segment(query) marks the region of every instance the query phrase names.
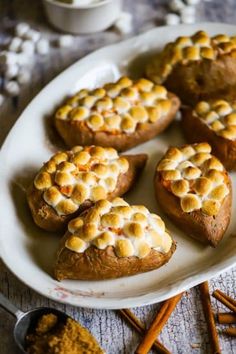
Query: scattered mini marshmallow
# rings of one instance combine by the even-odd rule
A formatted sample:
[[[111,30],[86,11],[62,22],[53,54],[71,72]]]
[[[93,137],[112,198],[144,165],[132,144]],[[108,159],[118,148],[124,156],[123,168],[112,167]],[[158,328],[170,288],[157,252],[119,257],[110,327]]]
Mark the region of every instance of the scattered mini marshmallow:
[[[32,56],[27,53],[21,52],[22,53],[17,53],[17,63],[21,66],[27,65],[28,67],[31,63],[32,65]]]
[[[22,43],[22,39],[19,37],[13,37],[8,47],[9,50],[14,52],[18,52],[20,50]]]
[[[7,65],[5,72],[5,78],[9,79],[9,80],[17,76],[19,70],[19,66],[16,64],[10,64],[12,65]]]
[[[187,15],[183,14],[182,16],[181,14],[181,22],[184,24],[192,24],[196,22],[196,17],[193,15]]]
[[[180,22],[180,16],[174,13],[170,13],[166,15],[165,19],[166,25],[178,25]]]
[[[26,83],[30,82],[31,75],[30,71],[25,68],[20,68],[20,69],[17,76],[17,82],[21,85],[28,84]]]
[[[187,16],[195,16],[196,12],[196,10],[194,6],[185,6],[182,10],[181,8],[180,14],[181,18],[183,15],[184,17]]]
[[[119,18],[115,23],[114,26],[117,31],[121,34],[127,34],[131,32],[132,32],[133,27],[132,24],[132,19],[133,17],[131,13],[127,12],[122,12]]]
[[[2,51],[1,53],[0,51],[0,65],[4,66],[8,65],[12,65],[16,63],[17,61],[17,54],[13,52],[6,51]]]
[[[197,6],[200,2],[201,0],[186,0],[184,1],[188,4],[186,5]]]
[[[50,47],[49,41],[47,39],[41,38],[36,44],[36,50],[38,54],[43,55],[47,55],[49,53]]]
[[[4,95],[0,93],[0,106],[2,106],[5,100],[5,96]]]
[[[33,55],[35,51],[35,45],[33,41],[31,40],[26,40],[22,42],[21,49],[22,52],[29,55]]]
[[[38,42],[41,36],[41,33],[38,31],[33,29],[29,29],[31,30],[27,31],[24,37],[29,40],[33,41],[34,43]]]
[[[186,6],[182,0],[171,0],[171,1],[169,5],[170,9],[175,12],[178,12]]]
[[[22,37],[30,30],[30,26],[26,23],[22,22],[23,23],[18,23],[15,28],[15,32],[17,36]]]
[[[5,91],[9,94],[7,95],[13,96],[17,96],[19,94],[20,90],[20,88],[17,82],[12,80],[10,81],[8,81],[5,86]]]
[[[71,35],[61,35],[58,39],[58,46],[62,48],[71,47],[73,45],[74,41],[74,37]]]

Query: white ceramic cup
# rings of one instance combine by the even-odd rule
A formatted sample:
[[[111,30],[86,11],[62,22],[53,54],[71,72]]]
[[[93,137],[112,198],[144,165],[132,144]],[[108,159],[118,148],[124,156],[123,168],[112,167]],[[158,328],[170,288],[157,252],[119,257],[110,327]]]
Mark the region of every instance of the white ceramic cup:
[[[122,6],[122,0],[101,0],[97,3],[92,3],[88,5],[80,5],[82,6],[68,4],[56,1],[57,0],[42,0],[44,5],[47,16],[50,23],[56,28],[62,31],[77,34],[81,34],[92,33],[102,31],[110,27],[119,17],[121,12]]]

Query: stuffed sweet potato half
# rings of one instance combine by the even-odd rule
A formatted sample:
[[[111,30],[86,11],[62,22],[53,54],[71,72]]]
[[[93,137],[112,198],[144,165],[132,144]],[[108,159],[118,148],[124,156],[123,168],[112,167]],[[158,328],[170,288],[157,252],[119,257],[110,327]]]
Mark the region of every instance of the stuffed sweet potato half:
[[[56,154],[41,168],[27,192],[27,198],[35,224],[48,231],[54,231],[65,230],[69,220],[75,217],[92,205],[98,200],[106,198],[110,199],[124,194],[132,187],[146,163],[147,159],[147,154],[119,156],[116,150],[112,148],[104,148],[96,146],[83,147],[77,146],[70,151],[60,152]]]
[[[231,37],[221,34],[211,37],[205,31],[200,31],[191,36],[178,37],[174,42],[168,43],[165,47],[148,65],[146,69],[147,77],[158,84],[164,84],[167,89],[179,96],[182,102],[189,105],[195,104],[201,100],[221,97],[228,98],[236,98],[236,37]]]
[[[67,100],[63,106],[58,109],[55,115],[55,125],[57,130],[67,145],[70,147],[77,145],[97,145],[107,147],[113,147],[119,151],[123,151],[149,140],[153,138],[164,130],[171,122],[174,118],[180,104],[179,99],[174,95],[170,93],[162,86],[156,85],[152,82],[145,79],[141,79],[134,81],[126,77],[123,77],[115,83],[106,84],[104,87],[89,91],[87,90],[81,90],[74,96]]]
[[[176,247],[174,242],[167,231],[164,223],[159,216],[151,213],[143,205],[135,205],[131,206],[120,198],[116,198],[110,202],[103,200],[96,202],[94,206],[75,219],[71,220],[68,225],[68,231],[61,240],[54,271],[55,279],[60,280],[66,279],[97,280],[115,278],[132,275],[152,270],[158,268],[169,261]]]
[[[176,225],[184,231],[187,235],[195,238],[203,243],[216,247],[221,240],[229,224],[231,215],[232,193],[231,181],[229,176],[220,161],[211,154],[211,148],[209,144],[205,143],[186,145],[179,148],[170,148],[158,164],[155,174],[154,181],[154,185],[157,201],[163,210]]]
[[[193,109],[189,108],[183,109],[181,124],[186,140],[191,143],[203,141],[207,141],[211,145],[213,153],[221,160],[227,170],[236,170],[236,101],[229,102],[221,99],[216,99],[211,101],[200,101]]]

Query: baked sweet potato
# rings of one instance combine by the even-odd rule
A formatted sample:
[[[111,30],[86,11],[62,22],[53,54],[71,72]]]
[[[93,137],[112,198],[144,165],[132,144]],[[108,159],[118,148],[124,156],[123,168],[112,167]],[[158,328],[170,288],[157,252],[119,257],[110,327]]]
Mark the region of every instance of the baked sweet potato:
[[[191,143],[197,142],[206,141],[211,145],[213,154],[219,158],[227,170],[235,170],[236,168],[236,102],[228,102],[224,100],[217,100],[210,101],[200,101],[194,109],[189,108],[185,108],[182,113],[182,117],[181,124],[186,140]]]
[[[58,132],[69,147],[77,145],[97,145],[107,147],[113,147],[119,151],[123,151],[149,140],[153,138],[164,130],[173,120],[180,105],[180,101],[175,95],[168,93],[163,86],[154,85],[151,81],[145,79],[141,79],[135,82],[124,77],[114,84],[107,84],[102,88],[91,91],[82,90],[76,95],[68,100],[55,114],[55,125]]]
[[[148,78],[159,84],[164,84],[167,89],[176,94],[180,98],[182,102],[188,105],[193,105],[201,100],[222,97],[231,99],[236,97],[236,37],[231,37],[221,34],[213,37],[207,36],[209,35],[201,30],[190,37],[179,37],[173,42],[167,44],[162,52],[158,53],[155,59],[148,64],[146,72]]]
[[[176,225],[188,235],[206,244],[216,247],[221,240],[229,224],[231,215],[232,193],[231,181],[229,176],[218,159],[211,154],[211,148],[209,144],[205,143],[200,144],[186,145],[180,148],[170,148],[158,164],[154,179],[154,186],[157,201],[163,210]]]
[[[69,279],[92,280],[98,280],[122,277],[149,271],[158,268],[169,261],[176,247],[175,243],[165,229],[165,225],[161,218],[156,215],[152,214],[143,206],[131,206],[119,197],[110,202],[103,200],[97,202],[93,207],[76,219],[73,220],[69,223],[67,232],[61,240],[60,247],[54,269],[54,275],[57,280]]]
[[[145,166],[147,159],[147,155],[145,154],[119,156],[114,149],[91,146],[89,147],[78,147],[74,148],[70,151],[57,153],[42,167],[27,191],[27,199],[34,220],[37,225],[42,228],[49,231],[62,231],[66,228],[68,221],[77,216],[85,210],[93,205],[95,201],[104,198],[110,199],[124,194],[133,186],[139,175]],[[109,151],[110,158],[105,157]],[[89,156],[89,161],[86,160]]]

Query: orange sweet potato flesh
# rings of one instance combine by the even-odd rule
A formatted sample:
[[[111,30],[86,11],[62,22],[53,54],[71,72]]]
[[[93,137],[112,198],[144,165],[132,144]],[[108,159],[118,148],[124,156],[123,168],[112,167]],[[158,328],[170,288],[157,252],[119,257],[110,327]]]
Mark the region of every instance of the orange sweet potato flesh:
[[[145,142],[153,138],[165,130],[175,117],[180,105],[180,100],[174,95],[168,92],[168,98],[171,99],[172,105],[170,112],[156,121],[155,123],[143,123],[132,133],[109,133],[100,131],[96,132],[93,131],[82,122],[58,119],[55,119],[55,125],[58,132],[69,147],[72,147],[76,145],[97,145],[105,147],[112,147],[119,151],[125,151],[135,146]]]
[[[156,172],[154,179],[154,185],[156,200],[162,209],[174,224],[182,230],[186,234],[205,244],[215,247],[219,244],[225,233],[229,224],[231,215],[232,195],[232,189],[230,179],[228,182],[228,187],[230,192],[224,199],[218,214],[215,216],[209,216],[205,214],[200,210],[198,210],[188,213],[183,211],[180,205],[180,199],[166,189],[163,185],[160,173]]]
[[[40,227],[45,230],[50,231],[65,231],[67,224],[71,219],[76,217],[80,214],[85,210],[94,204],[89,200],[84,202],[75,213],[67,215],[58,215],[54,208],[49,205],[44,201],[43,196],[43,191],[37,190],[32,182],[27,191],[27,200],[35,223]],[[124,194],[132,187],[145,166],[148,158],[146,154],[138,154],[136,155],[124,155],[129,162],[129,167],[128,171],[124,174],[120,174],[118,178],[117,186],[113,192],[108,194],[108,201],[115,197],[120,196]]]

